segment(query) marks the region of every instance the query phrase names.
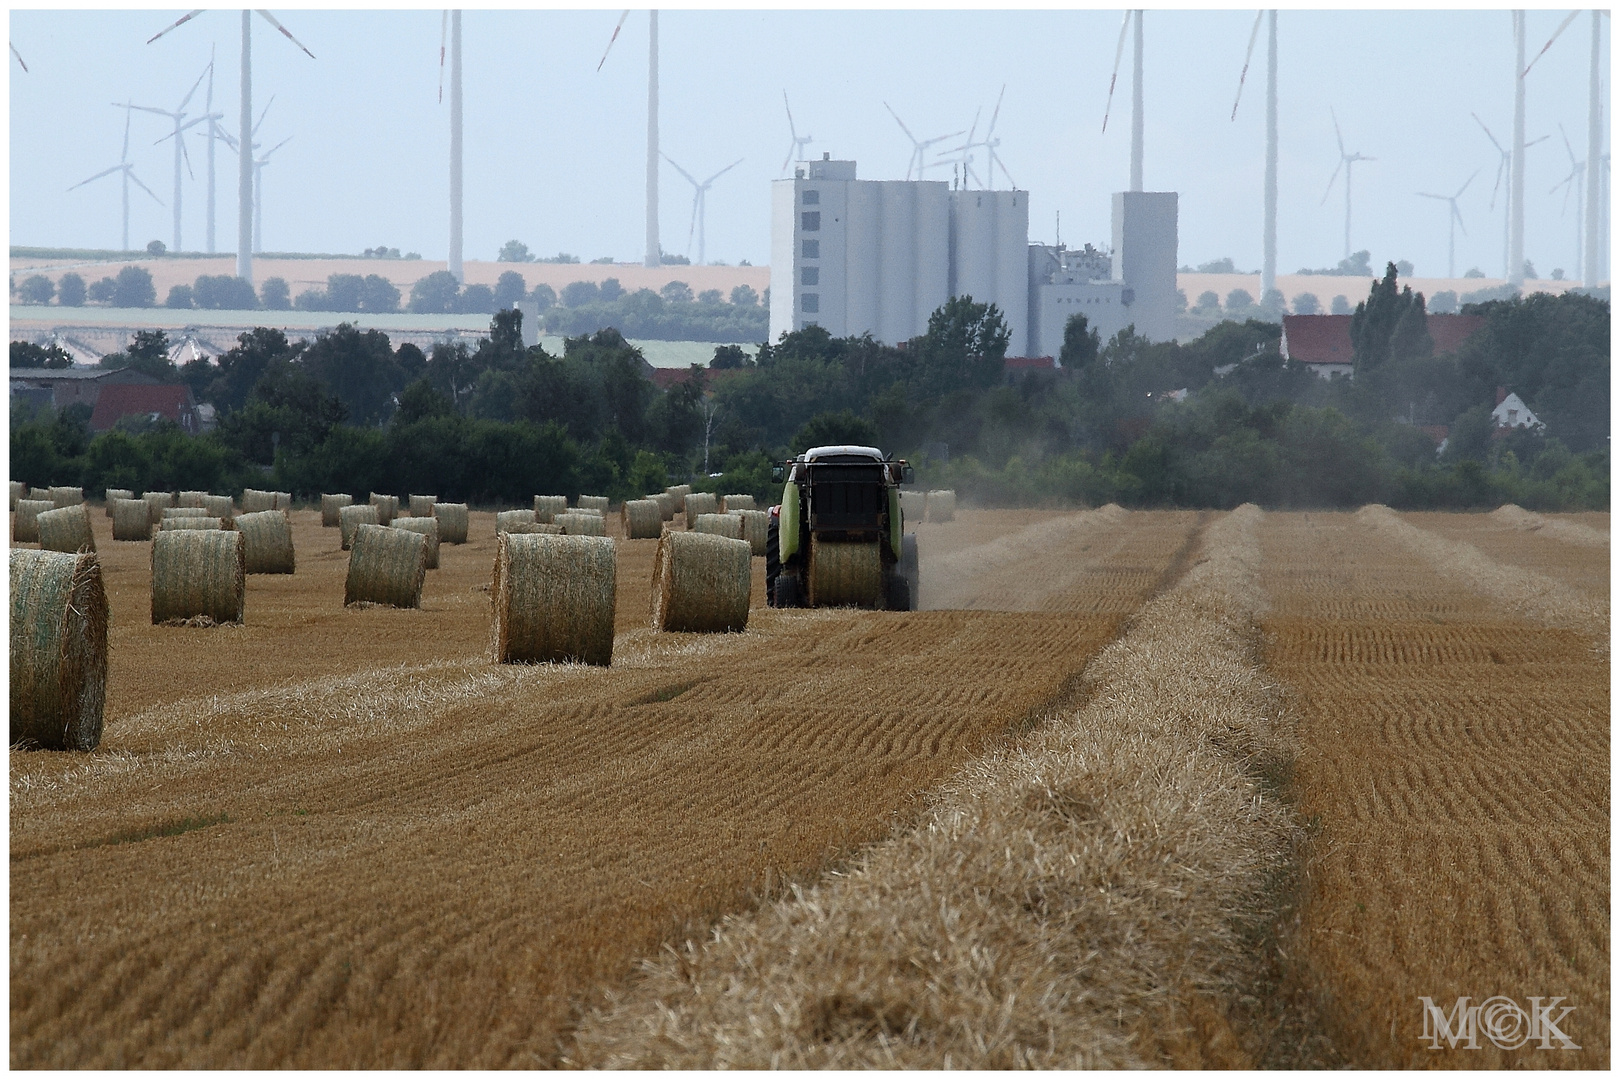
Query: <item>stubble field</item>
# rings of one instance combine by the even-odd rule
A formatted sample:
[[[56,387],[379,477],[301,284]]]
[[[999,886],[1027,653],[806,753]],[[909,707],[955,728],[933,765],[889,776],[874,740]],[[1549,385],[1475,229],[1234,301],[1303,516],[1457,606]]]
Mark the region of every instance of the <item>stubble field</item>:
[[[1293,930],[1282,925],[1272,988],[1195,980],[1178,1000],[1176,1037],[1135,1042],[1136,1063],[1425,1065],[1414,995],[1569,995],[1580,1054],[1497,1054],[1512,1064],[1608,1064],[1608,662],[1590,634],[1530,616],[1442,574],[1364,515],[1214,513],[962,511],[954,523],[920,526],[925,612],[776,611],[763,607],[762,560],[755,559],[754,609],[744,635],[656,634],[647,629],[654,541],[619,541],[617,641],[611,669],[487,663],[493,514],[473,514],[472,544],[444,547],[418,612],[341,607],[346,554],[310,511],[295,512],[296,575],[250,577],[245,627],[204,629],[150,626],[148,544],[114,542],[98,506],[93,516],[113,610],[106,738],[94,754],[11,753],[11,1064],[15,1067],[530,1067],[593,1062],[590,1046],[613,1044],[618,1061],[661,1061],[621,996],[638,988],[668,1006],[646,962],[722,938],[715,925],[770,917],[925,828],[948,793],[1002,755],[1122,722],[1100,707],[1131,664],[1104,658],[1218,618],[1257,688],[1276,686],[1288,720],[1264,753],[1241,752],[1222,782],[1285,800],[1311,837],[1294,856],[1305,871]],[[1506,573],[1531,572],[1587,597],[1607,624],[1607,515],[1567,518],[1580,534],[1496,516],[1404,515],[1423,534],[1470,545]],[[1133,912],[1124,857],[1144,836],[1121,825],[1108,869],[1071,857],[1066,886],[1095,897],[1099,872],[1120,901],[1089,907],[1079,930],[1107,954],[1107,921]],[[848,1062],[934,1036],[866,1021],[792,1035],[842,1052],[759,1061]],[[1195,1004],[1259,993],[1311,1002],[1309,1051],[1289,1057],[1263,1007]],[[1181,755],[1233,751],[1233,734],[1172,738],[1177,723],[1130,736],[1163,775]],[[1119,690],[1145,715],[1195,720],[1200,710],[1158,683]],[[1053,820],[1079,845],[1099,818],[1065,812]],[[1090,973],[1103,1024],[1123,986]],[[723,949],[707,961],[730,987],[747,981]],[[1194,926],[1200,889],[1165,910]],[[1175,950],[1208,947],[1174,937],[1157,963],[1188,966]],[[1239,815],[1226,860],[1261,820]],[[849,938],[849,948],[883,951],[887,933]],[[1096,780],[1098,814],[1125,795]],[[1238,925],[1244,914],[1211,907],[1209,926]],[[1199,599],[1215,586],[1242,600],[1225,608]],[[1066,1062],[1009,1051],[981,1062]],[[1052,895],[1016,917],[1055,919]],[[951,876],[920,885],[947,905]],[[818,985],[822,1013],[849,996]]]

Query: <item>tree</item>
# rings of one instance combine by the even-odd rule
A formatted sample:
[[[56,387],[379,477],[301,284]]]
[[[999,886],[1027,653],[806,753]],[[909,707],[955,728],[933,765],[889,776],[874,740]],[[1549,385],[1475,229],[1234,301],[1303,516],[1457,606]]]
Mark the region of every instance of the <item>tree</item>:
[[[493,314],[496,310],[494,291],[487,285],[474,283],[464,286],[457,302],[457,309],[463,313]]]
[[[1097,330],[1088,328],[1088,321],[1083,314],[1076,314],[1069,317],[1065,324],[1064,337],[1058,361],[1064,369],[1079,369],[1087,367],[1096,360],[1100,346],[1100,338]]]
[[[328,276],[325,292],[325,310],[341,312],[361,312],[361,295],[365,279],[360,275],[335,273]]]
[[[1220,301],[1218,294],[1212,290],[1204,290],[1198,297],[1194,310],[1208,312],[1219,311]]]
[[[41,305],[48,304],[55,292],[55,286],[48,277],[36,274],[25,279],[15,290],[19,299],[24,303]]]
[[[385,421],[393,410],[393,397],[404,385],[387,336],[378,330],[363,331],[347,322],[321,335],[303,353],[298,364],[341,401],[354,422],[367,425]]]
[[[397,313],[401,296],[399,291],[388,279],[376,274],[369,274],[363,279],[357,297],[358,311],[369,313]]]
[[[192,286],[184,284],[177,284],[172,286],[165,301],[165,307],[172,309],[189,309],[194,307],[194,294]]]
[[[1414,296],[1410,287],[1399,288],[1397,267],[1391,261],[1382,280],[1374,282],[1367,299],[1357,305],[1351,319],[1351,339],[1356,377],[1360,378],[1384,366],[1391,358],[1391,343],[1398,326],[1411,308],[1416,312],[1408,319],[1401,341],[1404,349],[1420,349],[1427,337],[1421,293]],[[1432,353],[1432,341],[1427,351]]]
[[[749,286],[745,284],[734,287],[730,294],[730,302],[734,305],[741,307],[754,307],[758,302],[758,294]]]
[[[1225,306],[1229,312],[1237,313],[1245,311],[1254,306],[1254,297],[1246,290],[1238,288],[1230,291],[1226,297]]]
[[[697,301],[704,304],[717,305],[723,302],[722,293],[717,289],[708,289],[699,293],[697,297]]]
[[[1219,274],[1231,274],[1236,273],[1234,260],[1228,256],[1198,265],[1198,273]]]
[[[433,272],[421,279],[412,286],[409,303],[409,310],[414,313],[436,314],[451,313],[456,310],[460,286],[454,275],[447,270]]]
[[[72,363],[71,355],[55,343],[43,347],[26,341],[13,340],[10,344],[10,368],[35,368],[58,369],[69,367]]]
[[[193,289],[195,303],[200,308],[218,310],[252,310],[258,306],[258,298],[249,282],[233,275],[200,275],[195,281]]]
[[[431,380],[424,375],[408,385],[400,396],[399,408],[392,421],[397,425],[410,423],[423,419],[453,415],[455,406],[448,397],[433,386]],[[505,261],[527,261],[514,259]]]
[[[505,271],[499,276],[494,291],[494,301],[497,309],[514,308],[519,301],[525,298],[528,292],[525,280],[521,274],[515,271]],[[513,259],[508,261],[530,261],[527,259]]]
[[[564,286],[560,294],[561,302],[572,309],[599,302],[601,297],[600,288],[596,283],[587,281],[576,281]]]
[[[1307,315],[1313,315],[1321,313],[1321,305],[1319,300],[1313,293],[1306,292],[1296,294],[1293,303],[1294,314]]]
[[[693,298],[693,292],[687,283],[673,279],[660,290],[660,294],[666,302],[675,303],[691,302]]]
[[[151,274],[142,267],[130,265],[121,269],[115,279],[111,299],[113,307],[126,308],[148,308],[156,305],[156,295]]]
[[[942,393],[973,387],[985,388],[1000,382],[1010,333],[997,305],[975,303],[969,295],[952,298],[931,314],[926,334],[910,343],[917,356],[926,389]]]
[[[131,343],[125,351],[129,359],[128,367],[154,377],[165,383],[175,383],[180,381],[179,370],[170,357],[170,343],[164,330],[139,330],[134,332]]]
[[[497,262],[525,263],[534,261],[534,257],[530,252],[527,245],[513,238],[502,245],[497,256]]]
[[[291,308],[290,288],[286,280],[280,277],[270,277],[265,280],[259,290],[260,305],[267,310],[276,310],[285,311]]]
[[[556,292],[548,285],[544,283],[539,283],[532,292],[531,297],[535,302],[540,312],[544,312],[556,305],[558,300]]]
[[[1352,313],[1347,297],[1341,294],[1334,296],[1331,302],[1330,309],[1331,313],[1335,315],[1347,315]]]
[[[615,277],[608,277],[602,281],[599,287],[600,299],[605,303],[615,303],[625,295],[625,290],[619,280]]]
[[[833,445],[871,445],[877,441],[878,436],[875,427],[868,421],[856,415],[852,410],[846,409],[839,412],[825,412],[815,415],[802,425],[792,438],[791,450],[796,455],[816,446]]]
[[[146,249],[147,253],[155,257],[160,257],[165,255],[167,250],[165,244],[160,240],[154,239],[147,244]]]
[[[201,396],[224,414],[245,407],[256,384],[273,365],[289,363],[300,353],[301,347],[290,344],[281,329],[260,327],[238,334],[237,345],[218,357],[218,373]]]
[[[116,283],[112,277],[104,277],[88,285],[87,293],[89,301],[100,304],[111,303],[116,290]]]
[[[82,306],[86,298],[86,288],[83,278],[75,272],[70,272],[63,275],[58,282],[58,302],[60,306],[75,307]]]

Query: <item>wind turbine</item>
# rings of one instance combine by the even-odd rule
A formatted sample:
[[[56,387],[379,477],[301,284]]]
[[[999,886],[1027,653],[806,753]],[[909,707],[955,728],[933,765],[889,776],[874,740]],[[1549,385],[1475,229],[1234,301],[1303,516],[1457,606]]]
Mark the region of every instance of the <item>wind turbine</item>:
[[[1266,145],[1264,191],[1263,256],[1261,291],[1262,299],[1276,290],[1276,237],[1278,186],[1277,19],[1277,11],[1258,12],[1251,35],[1232,113],[1234,122],[1252,55],[1259,33],[1262,16],[1268,15],[1268,59],[1266,117]]]
[[[255,160],[253,175],[254,188],[253,219],[254,224],[253,251],[256,254],[262,251],[262,236],[260,216],[261,211],[260,168],[265,161]],[[263,124],[274,101],[274,94],[265,105],[250,134],[249,149],[254,151],[261,145],[257,140],[258,131]],[[239,141],[228,133],[222,130],[218,137],[234,151],[238,151],[240,147]],[[287,140],[274,149],[279,149]],[[268,161],[268,152],[263,160]]]
[[[1589,79],[1588,152],[1586,160],[1589,166],[1585,194],[1585,225],[1582,282],[1588,288],[1597,287],[1603,268],[1600,252],[1606,250],[1605,239],[1607,232],[1602,223],[1601,174],[1595,163],[1604,158],[1602,154],[1604,132],[1602,118],[1601,89],[1601,65],[1602,17],[1608,12],[1595,9],[1592,13],[1590,70]]]
[[[783,164],[781,171],[781,176],[786,176],[788,167],[795,158],[803,160],[802,154],[803,148],[813,141],[813,136],[798,137],[796,132],[796,128],[791,113],[786,90],[783,94],[785,107],[790,128],[791,145]]]
[[[1004,83],[983,140],[975,142],[970,134],[967,143],[958,149],[964,152],[964,169],[971,160],[965,152],[975,148],[984,148],[987,154],[986,173],[984,188],[993,189],[995,169],[999,167],[1013,189],[1017,189],[1016,181],[1012,178],[996,151],[1001,141],[993,136],[1006,87]]]
[[[1559,127],[1571,165],[1571,171],[1565,178],[1549,190],[1549,194],[1554,193],[1560,188],[1565,188],[1565,198],[1561,213],[1561,217],[1567,210],[1570,192],[1576,193],[1577,199],[1576,230],[1577,234],[1576,253],[1576,265],[1584,266],[1585,218],[1585,195],[1587,163],[1576,159],[1566,133],[1560,123]]]
[[[450,41],[451,101],[450,159],[450,209],[448,269],[458,282],[464,282],[463,245],[463,125],[462,41],[461,10],[445,11],[441,26],[439,102],[443,102],[443,86],[446,49],[445,36],[448,29]]]
[[[1466,236],[1466,229],[1457,207],[1457,200],[1479,173],[1477,169],[1460,188],[1451,196],[1420,192],[1420,196],[1447,202],[1449,206],[1448,222],[1449,228],[1448,253],[1448,278],[1455,278],[1455,230],[1461,225]]]
[[[1524,282],[1524,151],[1527,147],[1525,140],[1525,78],[1538,59],[1546,53],[1556,39],[1574,19],[1579,12],[1571,12],[1528,65],[1525,61],[1526,12],[1520,10],[1512,11],[1515,47],[1514,113],[1514,155],[1510,175],[1509,210],[1510,215],[1509,236],[1508,283],[1518,286]]]
[[[982,106],[976,110],[974,119],[968,130],[966,142],[961,146],[942,152],[935,161],[945,161],[960,152],[960,184],[965,189],[971,176],[974,182],[979,182],[976,174],[972,169],[973,158],[971,151],[979,145],[974,140],[980,115],[982,114]]]
[[[174,111],[147,106],[129,106],[133,109],[163,116],[172,120],[174,127],[170,135],[158,140],[159,144],[169,138],[174,138],[173,201],[173,252],[182,252],[182,186],[181,169],[183,160],[188,173],[190,172],[189,155],[185,148],[183,132],[191,125],[185,123],[185,108],[209,72],[205,69]]]
[[[8,45],[10,48],[11,55],[15,58],[25,73],[28,73],[28,67],[15,46],[8,41]]]
[[[121,251],[129,252],[129,185],[131,181],[145,191],[161,206],[163,201],[134,175],[132,164],[128,162],[129,137],[133,106],[127,104],[121,107],[126,108],[126,125],[121,156],[119,164],[104,170],[71,187],[66,190],[74,190],[102,177],[119,171],[123,174],[122,189],[122,232]]]
[[[254,180],[255,198],[254,207],[255,211],[254,218],[255,225],[254,244],[255,253],[263,252],[262,237],[262,191],[263,187],[262,170],[274,153],[292,139],[291,135],[254,161]]]
[[[964,130],[922,141],[917,140],[885,100],[884,105],[913,145],[913,151],[908,163],[907,179],[911,180],[914,169],[918,180],[925,179],[925,153],[927,148],[940,142],[965,134]]]
[[[1144,121],[1143,64],[1143,13],[1140,9],[1126,12],[1116,48],[1116,57],[1110,83],[1102,130],[1105,133],[1127,31],[1131,28],[1134,16],[1133,74],[1133,98],[1130,191],[1138,192],[1143,190],[1143,143]]]
[[[690,251],[692,231],[696,229],[698,240],[698,265],[706,265],[706,196],[710,187],[720,176],[734,168],[745,159],[739,159],[700,183],[665,153],[663,158],[694,186],[694,196],[692,224],[689,228],[688,251]]]
[[[649,46],[648,113],[646,185],[647,190],[645,267],[657,267],[663,263],[658,221],[658,168],[659,146],[658,121],[658,10],[649,10]],[[599,72],[631,11],[625,10],[614,30],[597,69]]]
[[[1322,202],[1327,202],[1327,195],[1333,193],[1333,181],[1338,180],[1338,170],[1345,169],[1345,258],[1349,258],[1349,175],[1358,162],[1375,162],[1378,157],[1368,157],[1359,150],[1350,155],[1345,153],[1345,136],[1338,131],[1338,113],[1328,110],[1333,116],[1333,138],[1338,139],[1338,167],[1333,168],[1333,175],[1327,180],[1327,191],[1322,192]]]
[[[250,136],[244,135],[239,144],[237,276],[252,284],[253,167]],[[241,15],[241,61],[240,130],[246,134],[251,128],[251,10],[242,10]],[[267,11],[260,9],[259,15],[313,60],[315,56]],[[185,23],[202,14],[205,9],[195,9],[150,38],[146,44],[151,44]]]
[[[1494,204],[1505,173],[1511,176],[1512,152],[1503,148],[1476,113],[1470,113],[1499,153],[1499,164],[1494,185],[1489,210],[1494,212]],[[1512,218],[1509,205],[1505,203],[1503,224],[1504,228],[1504,246],[1503,250],[1504,280],[1509,277],[1511,270],[1511,224]],[[1545,135],[1524,143],[1525,150],[1543,141],[1549,136]]]

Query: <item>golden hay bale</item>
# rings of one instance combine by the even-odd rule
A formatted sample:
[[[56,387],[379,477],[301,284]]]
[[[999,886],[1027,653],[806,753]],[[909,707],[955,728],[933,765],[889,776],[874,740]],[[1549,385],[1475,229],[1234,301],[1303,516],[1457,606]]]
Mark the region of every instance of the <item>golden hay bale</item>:
[[[395,517],[399,516],[399,501],[397,495],[386,495],[370,493],[368,503],[378,509],[378,524],[387,526]]]
[[[437,501],[437,495],[426,495],[410,494],[409,499],[409,516],[417,518],[431,518],[433,514],[433,508]]]
[[[953,520],[956,501],[956,494],[954,490],[935,490],[927,492],[927,521],[932,522],[948,522]]]
[[[684,514],[686,496],[690,494],[692,489],[690,484],[668,485],[665,490],[675,501],[675,512]]]
[[[725,513],[741,510],[756,510],[757,506],[754,496],[745,494],[734,494],[722,497],[720,501],[720,512]]]
[[[414,515],[400,518],[391,523],[391,527],[415,532],[423,535],[427,538],[426,569],[438,569],[440,564],[439,559],[440,537],[438,520],[432,517]]]
[[[648,500],[657,501],[662,521],[672,521],[678,509],[676,496],[667,492],[654,494],[650,494],[644,497]]]
[[[606,537],[606,519],[600,514],[575,511],[556,515],[553,521],[566,535]]]
[[[555,514],[567,512],[568,504],[566,496],[556,495],[536,495],[534,499],[533,512],[535,522],[548,523],[553,521]]]
[[[96,547],[87,507],[81,503],[42,512],[37,515],[36,521],[41,549],[73,553],[83,551],[95,552]]]
[[[293,510],[293,497],[291,493],[285,492],[272,492],[273,504],[272,508],[278,510],[289,513]]]
[[[767,550],[769,512],[761,510],[742,510],[734,512],[742,520],[742,538],[749,542],[753,555],[758,556],[766,556]]]
[[[652,625],[657,631],[724,632],[746,630],[751,589],[751,551],[747,542],[711,534],[670,532],[661,536],[654,569],[652,604]]]
[[[497,663],[532,662],[575,662],[603,666],[612,663],[616,596],[616,563],[614,542],[606,537],[506,534],[499,536],[491,593],[493,609],[492,652]]]
[[[183,517],[165,517],[159,527],[159,532],[165,532],[188,529],[199,530],[212,530],[231,529],[230,520],[209,516],[185,516]]]
[[[564,531],[562,527],[554,522],[546,523],[535,522],[531,523],[519,522],[510,525],[503,530],[504,534],[537,534],[562,535]]]
[[[281,511],[273,510],[259,513],[239,515],[235,520],[235,527],[244,537],[244,569],[246,574],[277,573],[291,574],[295,572],[295,554],[290,518]]]
[[[657,538],[661,533],[664,519],[658,501],[650,498],[638,500],[626,500],[621,507],[622,528],[626,539],[638,539]]]
[[[255,513],[275,509],[275,493],[258,489],[245,488],[242,495],[241,504],[244,513]]]
[[[697,518],[703,514],[718,513],[718,499],[713,493],[688,492],[684,498],[684,511],[686,528],[690,531],[694,529]]]
[[[204,504],[203,499],[209,494],[204,491],[183,491],[178,492],[177,499],[177,506],[184,508],[202,508]]]
[[[577,501],[577,509],[584,510],[596,510],[606,514],[610,508],[610,499],[605,496],[580,495]]]
[[[469,512],[467,503],[436,503],[433,508],[433,516],[438,522],[441,543],[464,544],[468,541]]]
[[[924,521],[926,517],[927,494],[923,491],[900,491],[900,502],[903,522],[910,527]]]
[[[148,504],[152,522],[156,524],[162,520],[162,511],[175,505],[175,497],[172,492],[146,491],[141,498]]]
[[[180,623],[203,626],[243,622],[245,598],[245,541],[242,534],[234,530],[185,529],[160,532],[153,540],[151,556],[151,619],[153,624]]]
[[[24,741],[54,750],[91,750],[98,745],[103,727],[109,610],[97,556],[14,549],[10,557],[10,740],[13,745]]]
[[[235,512],[234,500],[228,495],[222,495],[204,494],[202,502],[202,507],[207,515],[224,519],[228,519],[234,516]]]
[[[54,508],[54,500],[51,500],[50,487],[31,487],[25,497],[32,501],[47,501],[52,503]]]
[[[340,510],[344,507],[353,505],[353,497],[344,493],[342,494],[321,494],[320,499],[323,527],[338,527],[340,523],[339,518]]]
[[[17,543],[30,542],[38,542],[40,537],[37,519],[40,514],[55,509],[54,503],[49,500],[22,499],[17,503],[13,519],[13,541]]]
[[[24,482],[10,481],[10,509],[15,510],[17,503],[27,497],[27,486]]]
[[[48,489],[50,497],[56,508],[78,505],[84,503],[82,487],[53,486]]]
[[[340,508],[339,512],[340,526],[340,545],[342,550],[350,550],[356,530],[363,524],[379,525],[379,515],[376,507],[372,505],[351,505]]]
[[[822,541],[812,533],[808,564],[808,599],[812,607],[837,607],[841,606],[882,607],[885,596],[882,562],[878,542],[850,542]]]
[[[739,540],[743,539],[743,526],[740,518],[731,514],[717,513],[706,513],[698,516],[691,531],[699,533],[710,534]]]
[[[219,515],[211,515],[205,510],[200,507],[166,507],[161,510],[160,520],[167,520],[181,518],[191,518],[214,517]]]
[[[120,498],[112,501],[110,505],[112,517],[112,536],[115,541],[146,541],[152,538],[152,524],[148,505],[142,500]]]
[[[104,504],[106,513],[109,518],[113,517],[113,506],[115,501],[119,499],[132,500],[134,496],[133,492],[127,489],[109,489],[104,491]],[[17,501],[13,498],[13,504]]]
[[[345,606],[363,602],[403,608],[419,608],[426,569],[427,537],[420,533],[377,525],[363,524],[358,527],[354,536],[345,587]]]
[[[531,525],[536,523],[537,515],[534,510],[518,510],[498,511],[496,517],[496,534],[511,531],[513,527],[520,525]]]

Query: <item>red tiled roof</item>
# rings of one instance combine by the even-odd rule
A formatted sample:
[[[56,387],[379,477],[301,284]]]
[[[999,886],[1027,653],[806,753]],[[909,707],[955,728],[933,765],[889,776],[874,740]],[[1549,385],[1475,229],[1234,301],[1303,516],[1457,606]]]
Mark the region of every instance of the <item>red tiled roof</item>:
[[[187,431],[194,434],[197,426],[194,407],[189,388],[184,385],[152,385],[116,384],[102,388],[95,404],[90,422],[91,429],[98,432],[110,429],[124,416],[157,414],[178,424]]]
[[[674,386],[687,382],[691,374],[691,367],[655,367],[650,371],[649,378],[658,389],[667,391]],[[710,369],[705,368],[704,373],[707,386],[712,387],[719,381],[741,374],[750,369],[744,368]]]
[[[1351,315],[1292,315],[1283,317],[1283,339],[1286,358],[1296,362],[1350,364],[1353,352],[1350,335]]]
[[[1004,357],[1004,369],[1009,371],[1016,370],[1054,370],[1056,366],[1054,358],[1050,356],[1034,357],[1009,357]]]
[[[1427,328],[1434,345],[1434,355],[1443,355],[1454,351],[1485,326],[1486,316],[1457,314],[1428,314],[1427,319]]]

